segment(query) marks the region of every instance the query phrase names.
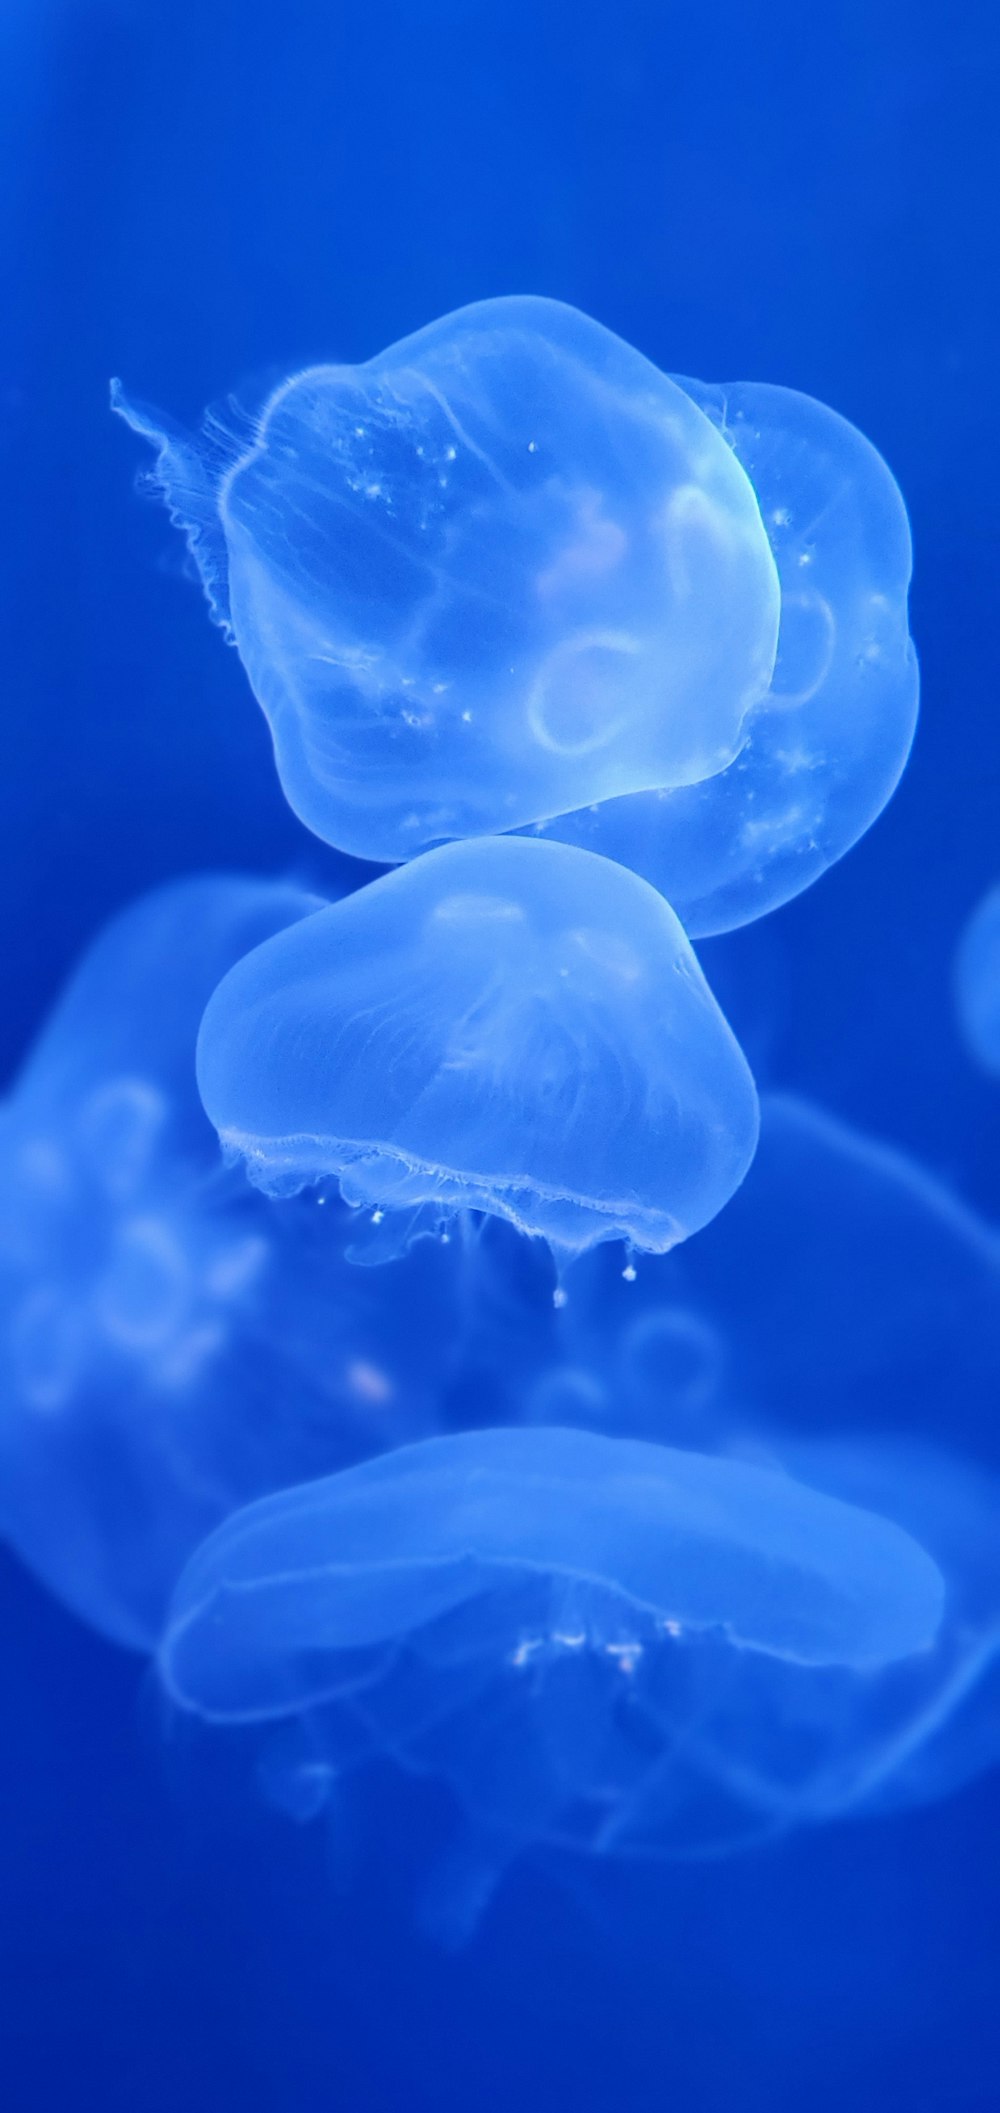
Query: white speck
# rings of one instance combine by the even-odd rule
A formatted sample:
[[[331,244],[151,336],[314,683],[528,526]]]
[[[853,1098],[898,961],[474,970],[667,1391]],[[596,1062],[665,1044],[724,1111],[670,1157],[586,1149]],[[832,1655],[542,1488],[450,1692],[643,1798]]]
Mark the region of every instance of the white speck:
[[[465,710],[461,716],[463,723],[468,724],[472,722],[472,714],[470,710]]]
[[[537,452],[538,445],[536,441],[532,440],[527,443],[527,450],[529,453],[533,453]]]
[[[635,1283],[637,1276],[637,1272],[635,1267],[632,1263],[628,1263],[622,1271],[623,1280],[629,1283]]]
[[[553,1291],[553,1304],[556,1309],[563,1309],[567,1303],[567,1294],[563,1287],[559,1286]]]
[[[444,456],[444,460],[450,463],[455,461],[457,457],[457,449],[452,445],[445,450]]]
[[[384,1218],[384,1211],[379,1208],[372,1212],[371,1221],[373,1224],[378,1225],[382,1223]]]
[[[642,1654],[642,1645],[636,1641],[611,1642],[605,1646],[606,1654],[617,1660],[621,1671],[627,1673],[633,1672],[638,1659]]]
[[[385,1405],[392,1399],[393,1387],[386,1374],[368,1361],[359,1359],[352,1362],[346,1371],[347,1382],[352,1391],[363,1400],[375,1406]]]

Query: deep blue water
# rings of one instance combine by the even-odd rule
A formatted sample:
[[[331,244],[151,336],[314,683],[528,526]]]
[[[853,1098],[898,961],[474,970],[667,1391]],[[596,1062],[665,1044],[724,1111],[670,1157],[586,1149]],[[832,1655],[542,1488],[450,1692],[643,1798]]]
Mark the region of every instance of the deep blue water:
[[[350,873],[286,808],[237,658],[212,631],[165,516],[135,495],[136,444],[106,408],[111,374],[193,424],[205,403],[322,358],[361,359],[451,307],[504,292],[549,294],[591,312],[671,372],[780,381],[834,403],[882,449],[907,497],[916,556],[911,615],[922,667],[922,718],[910,764],[888,812],[837,869],[770,920],[702,949],[702,960],[762,1076],[907,1151],[989,1218],[1000,1214],[1000,1097],[962,1050],[952,1004],[953,957],[963,923],[1000,866],[998,687],[1000,256],[1000,32],[993,7],[841,0],[826,8],[650,5],[458,0],[315,1],[9,0],[0,23],[5,316],[0,364],[2,523],[4,1074],[11,1077],[73,961],[106,917],[147,886],[209,865],[285,874],[320,890]],[[0,1582],[5,1735],[0,1748],[0,2066],[9,2113],[53,2107],[283,2109],[581,2108],[866,2108],[985,2113],[1000,2102],[1000,1776],[987,1771],[948,1800],[791,1836],[765,1852],[629,1875],[528,1860],[509,1876],[471,1945],[454,1956],[427,1944],[408,1913],[416,1841],[440,1816],[366,1796],[348,1871],[330,1873],[331,1852],[189,1761],[138,1661],[91,1635],[4,1554]],[[997,1452],[985,1391],[971,1438],[987,1460]],[[968,1421],[942,1386],[940,1438]]]

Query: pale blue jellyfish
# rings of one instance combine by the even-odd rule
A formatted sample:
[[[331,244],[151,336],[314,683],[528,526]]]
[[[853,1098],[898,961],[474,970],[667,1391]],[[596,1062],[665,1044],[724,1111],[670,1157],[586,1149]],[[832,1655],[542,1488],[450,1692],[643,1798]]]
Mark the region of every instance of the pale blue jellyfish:
[[[714,387],[684,379],[685,388],[727,441],[754,488],[777,567],[781,594],[778,654],[770,689],[746,717],[740,750],[728,767],[696,784],[643,792],[549,822],[546,833],[629,863],[665,894],[694,938],[731,930],[779,906],[811,884],[858,840],[888,801],[907,760],[917,716],[918,672],[906,614],[912,549],[903,499],[883,459],[853,426],[825,406],[793,390],[754,383]]]
[[[594,1252],[574,1270],[559,1327],[563,1365],[587,1375],[588,1421],[607,1428],[707,1446],[755,1434],[892,1431],[979,1449],[1000,1468],[1000,1234],[907,1154],[793,1095],[762,1094],[759,1146],[747,1178],[728,1206],[697,1240],[665,1258],[643,1257],[627,1278],[611,1253]],[[552,1372],[538,1380],[543,1390],[556,1384]]]
[[[993,1076],[1000,1076],[1000,887],[993,887],[978,905],[963,934],[958,953],[956,975],[959,1020],[967,1046],[978,1063]]]
[[[276,1195],[335,1178],[346,1201],[376,1216],[420,1212],[422,1230],[463,1209],[494,1213],[568,1258],[599,1242],[625,1240],[638,1249],[664,1252],[706,1223],[734,1192],[752,1158],[758,1123],[751,1075],[667,903],[631,872],[571,847],[511,837],[451,844],[414,861],[264,944],[229,972],[207,1008],[199,1040],[198,1074],[204,1105],[229,1154],[242,1154],[252,1179]]]
[[[574,310],[541,298],[502,298],[459,310],[361,366],[309,367],[277,388],[240,441],[212,420],[199,440],[183,436],[115,390],[116,409],[160,451],[156,479],[197,560],[214,615],[228,629],[271,726],[281,782],[295,813],[324,839],[369,860],[400,861],[441,840],[500,832],[619,795],[695,783],[731,764],[772,679],[778,631],[778,579],[752,486],[735,452],[691,395],[605,329]]]
[[[889,1520],[757,1465],[572,1430],[479,1430],[426,1441],[258,1503],[227,1521],[192,1559],[176,1591],[158,1660],[164,1687],[178,1709],[217,1726],[303,1722],[312,1759],[278,1744],[263,1775],[270,1795],[288,1810],[310,1818],[343,1775],[376,1754],[448,1783],[473,1834],[465,1876],[453,1874],[452,1928],[460,1928],[482,1898],[482,1854],[498,1864],[533,1843],[639,1856],[707,1853],[811,1817],[809,1784],[840,1726],[830,1698],[875,1685],[899,1662],[929,1651],[940,1626],[944,1587],[938,1567],[913,1538]]]
[[[248,948],[315,909],[318,899],[293,886],[219,874],[180,881],[144,898],[114,920],[85,955],[0,1116],[0,1529],[40,1578],[83,1617],[120,1642],[148,1649],[158,1633],[166,1598],[189,1551],[236,1503],[436,1426],[456,1331],[448,1257],[429,1248],[380,1274],[356,1269],[342,1259],[344,1209],[334,1199],[273,1207],[224,1166],[194,1084],[194,1043],[204,1003],[224,970]]]

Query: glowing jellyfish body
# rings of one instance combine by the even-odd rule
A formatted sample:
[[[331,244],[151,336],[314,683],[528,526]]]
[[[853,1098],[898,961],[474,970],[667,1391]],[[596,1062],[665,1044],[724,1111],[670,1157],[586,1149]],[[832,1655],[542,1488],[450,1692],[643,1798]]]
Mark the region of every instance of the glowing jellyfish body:
[[[204,1003],[225,968],[251,946],[315,908],[317,899],[293,887],[232,876],[205,876],[168,886],[124,911],[93,944],[58,1006],[0,1120],[0,1528],[41,1579],[89,1622],[121,1642],[147,1649],[157,1636],[166,1598],[189,1551],[234,1504],[436,1424],[440,1378],[450,1352],[451,1313],[438,1256],[426,1250],[381,1282],[342,1261],[334,1203],[318,1211],[314,1200],[271,1210],[237,1173],[225,1171],[194,1082],[194,1043]],[[429,1323],[422,1334],[411,1326],[415,1307]]]
[[[115,393],[116,408],[159,449],[157,480],[198,561],[214,611],[230,630],[272,730],[281,782],[297,815],[328,842],[372,860],[400,861],[443,839],[495,833],[620,794],[703,779],[732,761],[772,676],[778,628],[778,582],[753,491],[734,453],[690,395],[600,325],[555,301],[507,297],[457,311],[361,366],[313,367],[285,382],[264,405],[245,448],[221,444],[217,424],[199,445]]]
[[[204,1104],[227,1149],[243,1154],[253,1180],[279,1194],[335,1176],[347,1201],[379,1212],[424,1210],[426,1223],[467,1208],[495,1213],[569,1257],[598,1242],[624,1239],[643,1249],[664,1251],[706,1222],[730,1196],[753,1156],[757,1119],[753,1080],[672,913],[657,893],[626,870],[569,847],[503,837],[449,845],[411,863],[264,945],[229,973],[208,1006],[199,1039],[198,1074]]]
[[[1000,1077],[1000,888],[992,888],[978,905],[964,932],[958,952],[956,975],[959,1020],[968,1048],[977,1062],[991,1075]]]
[[[778,572],[781,596],[778,653],[770,689],[746,719],[741,750],[727,768],[697,784],[640,793],[549,822],[545,833],[631,864],[665,894],[693,938],[727,931],[773,910],[808,886],[849,849],[874,821],[895,788],[909,753],[917,716],[918,671],[906,615],[912,548],[904,502],[884,460],[857,430],[827,407],[795,391],[761,384],[708,385],[686,380],[682,384],[724,436],[754,487]]]
[[[539,1841],[624,1854],[696,1853],[807,1816],[800,1739],[775,1740],[774,1707],[830,1679],[868,1682],[934,1640],[944,1593],[938,1569],[915,1541],[890,1522],[753,1465],[562,1428],[478,1431],[427,1441],[253,1506],[229,1520],[192,1559],[177,1589],[158,1662],[166,1690],[181,1710],[223,1726],[303,1718],[330,1774],[385,1751],[406,1769],[446,1779],[465,1814],[509,1854]],[[764,1773],[756,1796],[747,1788],[757,1763]],[[748,1729],[742,1746],[728,1738],[734,1724]]]

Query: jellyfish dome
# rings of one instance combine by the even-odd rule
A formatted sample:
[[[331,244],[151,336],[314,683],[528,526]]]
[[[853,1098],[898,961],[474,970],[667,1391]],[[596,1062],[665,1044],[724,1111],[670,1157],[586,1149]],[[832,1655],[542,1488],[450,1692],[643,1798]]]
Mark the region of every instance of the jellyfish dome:
[[[957,958],[956,978],[959,1021],[968,1048],[979,1065],[992,1076],[1000,1076],[1000,887],[995,887],[987,893],[974,912],[962,937]]]
[[[503,297],[449,315],[359,367],[320,365],[291,377],[269,397],[242,445],[211,420],[201,441],[184,438],[115,389],[115,408],[158,449],[157,481],[198,562],[213,611],[230,632],[272,730],[280,779],[295,813],[327,842],[371,860],[399,862],[441,840],[502,832],[618,795],[697,782],[731,764],[772,678],[778,633],[778,578],[752,487],[735,452],[693,396],[592,319],[548,299]]]
[[[851,424],[819,402],[790,389],[760,384],[707,385],[684,379],[682,385],[728,443],[755,490],[781,584],[778,655],[769,689],[747,716],[740,751],[724,769],[697,782],[638,792],[547,823],[546,833],[629,863],[668,897],[692,937],[705,937],[741,926],[795,897],[852,847],[884,808],[906,763],[916,723],[919,675],[906,614],[912,549],[905,506],[895,481],[879,453]]]
[[[814,1697],[880,1679],[886,1668],[930,1648],[940,1621],[944,1585],[934,1561],[897,1524],[760,1466],[575,1430],[541,1429],[481,1430],[428,1440],[254,1505],[226,1522],[192,1559],[177,1588],[158,1659],[164,1687],[179,1710],[221,1727],[307,1718],[332,1777],[384,1752],[406,1770],[445,1779],[464,1814],[513,1853],[534,1842],[641,1857],[705,1852],[807,1818],[816,1751],[800,1736]]]
[[[377,1278],[343,1260],[343,1207],[306,1200],[274,1208],[224,1165],[196,1092],[193,1049],[203,1006],[223,971],[253,945],[316,908],[318,898],[283,883],[220,873],[175,882],[127,908],[93,943],[58,1005],[0,1118],[0,1530],[44,1583],[87,1621],[119,1643],[149,1650],[159,1633],[166,1601],[186,1557],[217,1521],[249,1498],[437,1426],[440,1386],[455,1332],[449,1258],[428,1248]]]
[[[377,1214],[420,1211],[424,1228],[459,1210],[488,1211],[545,1240],[567,1259],[598,1242],[621,1240],[661,1253],[706,1223],[731,1195],[754,1155],[758,1114],[752,1077],[670,908],[656,892],[626,869],[571,847],[511,837],[450,844],[402,867],[262,945],[227,974],[206,1010],[198,1044],[198,1077],[204,1105],[228,1152],[243,1156],[253,1181],[279,1195],[336,1177],[345,1201]]]

